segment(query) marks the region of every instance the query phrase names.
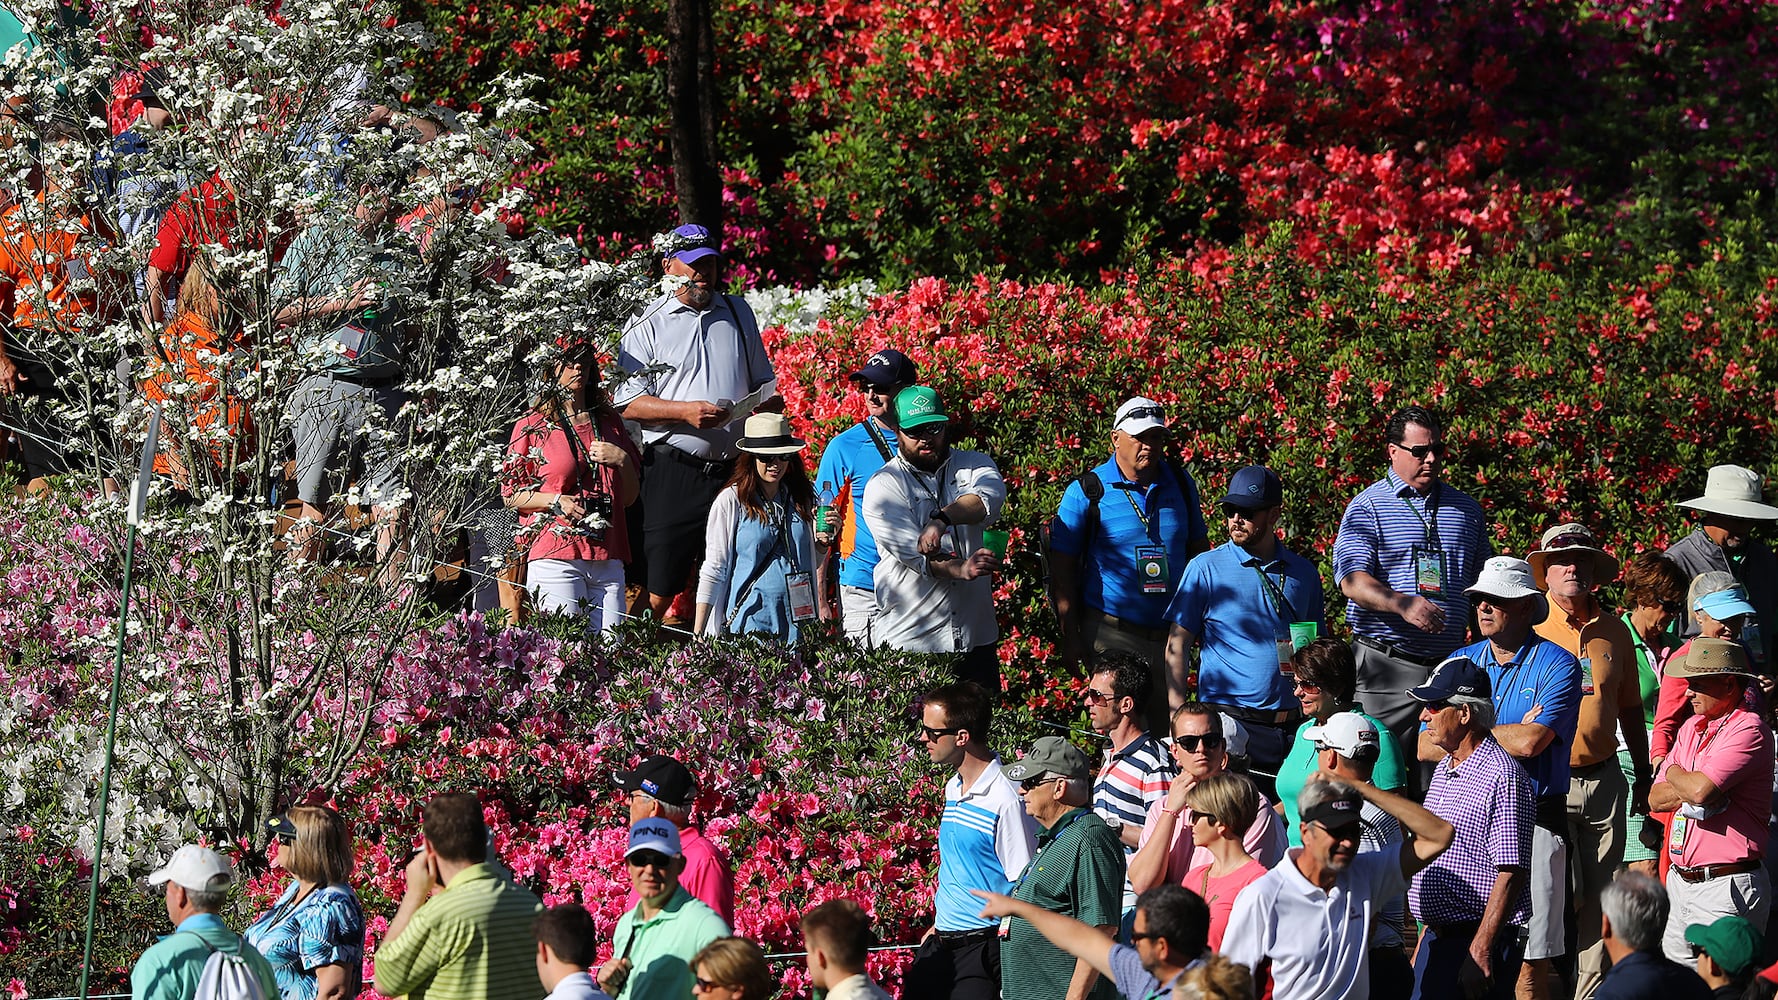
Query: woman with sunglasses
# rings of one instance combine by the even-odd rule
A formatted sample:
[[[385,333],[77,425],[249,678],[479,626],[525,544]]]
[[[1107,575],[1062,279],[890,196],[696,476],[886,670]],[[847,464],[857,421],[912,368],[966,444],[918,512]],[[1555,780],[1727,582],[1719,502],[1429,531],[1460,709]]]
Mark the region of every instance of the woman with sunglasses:
[[[1627,609],[1621,617],[1631,634],[1636,656],[1646,727],[1652,732],[1656,716],[1661,679],[1661,668],[1673,649],[1668,629],[1684,610],[1687,583],[1684,572],[1671,558],[1651,550],[1628,559],[1623,566],[1624,598]],[[1659,826],[1644,816],[1631,815],[1628,820],[1623,863],[1654,877],[1661,833]],[[1618,758],[1627,785],[1634,789],[1637,777],[1633,760],[1620,734]]]
[[[1744,586],[1727,571],[1710,571],[1694,577],[1688,590],[1687,604],[1699,629],[1699,636],[1742,642],[1744,630],[1756,614]],[[1663,671],[1650,741],[1651,768],[1656,769],[1671,750],[1675,736],[1682,725],[1693,714],[1689,697],[1689,686],[1684,678],[1666,675]],[[1748,686],[1744,696],[1746,709],[1764,715],[1763,692],[1769,688],[1770,680],[1762,677],[1759,683]],[[1691,640],[1674,651],[1670,659],[1679,659],[1689,651]]]
[[[1211,776],[1196,784],[1187,795],[1193,840],[1198,848],[1208,850],[1214,860],[1194,866],[1185,876],[1183,885],[1200,896],[1210,908],[1209,947],[1214,951],[1220,949],[1236,897],[1244,888],[1264,875],[1267,869],[1247,851],[1242,840],[1253,823],[1262,798],[1250,779],[1232,772]]]
[[[811,520],[815,498],[801,456],[807,444],[792,434],[789,420],[781,414],[768,413],[749,416],[737,446],[744,455],[712,506],[706,528],[706,549],[699,577],[694,630],[701,635],[766,633],[787,644],[796,642],[799,624],[816,617],[813,577],[814,552]]]
[[[282,1000],[350,1000],[361,993],[365,922],[360,902],[348,882],[354,869],[353,839],[345,822],[335,810],[326,806],[299,806],[267,824],[273,836],[269,846],[271,864],[288,872],[293,880],[272,907],[256,919],[244,933],[244,939],[265,957],[274,970]]]
[[[1300,727],[1277,776],[1278,810],[1284,819],[1291,846],[1302,846],[1297,800],[1310,775],[1318,770],[1316,745],[1306,735],[1308,728],[1325,724],[1335,713],[1352,712],[1365,715],[1356,703],[1357,668],[1351,647],[1341,640],[1323,636],[1312,641],[1296,652],[1293,661],[1295,694],[1307,718]],[[1380,751],[1371,782],[1379,789],[1396,790],[1406,784],[1406,760],[1390,731],[1376,719],[1365,714],[1380,734]]]
[[[713,941],[698,952],[691,961],[694,995],[707,1000],[767,1000],[778,995],[781,986],[774,979],[762,950],[751,941],[737,937],[725,937]]]

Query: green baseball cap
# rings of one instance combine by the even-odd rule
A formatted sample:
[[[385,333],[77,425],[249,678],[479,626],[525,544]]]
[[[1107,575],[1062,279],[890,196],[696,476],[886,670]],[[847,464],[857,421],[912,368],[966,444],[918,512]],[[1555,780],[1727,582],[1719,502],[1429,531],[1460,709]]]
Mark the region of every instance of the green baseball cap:
[[[894,402],[894,413],[898,428],[909,430],[937,422],[948,422],[949,417],[941,408],[938,395],[935,390],[927,386],[915,385],[901,390],[896,396]]]
[[[1026,755],[1005,768],[1004,773],[1011,780],[1018,781],[1049,775],[1058,775],[1076,779],[1089,777],[1092,773],[1092,764],[1085,754],[1061,737],[1050,736],[1037,739]]]
[[[1763,944],[1761,933],[1747,920],[1735,914],[1719,918],[1711,924],[1691,924],[1684,931],[1684,940],[1703,949],[1730,977],[1737,977],[1753,968],[1761,953]]]

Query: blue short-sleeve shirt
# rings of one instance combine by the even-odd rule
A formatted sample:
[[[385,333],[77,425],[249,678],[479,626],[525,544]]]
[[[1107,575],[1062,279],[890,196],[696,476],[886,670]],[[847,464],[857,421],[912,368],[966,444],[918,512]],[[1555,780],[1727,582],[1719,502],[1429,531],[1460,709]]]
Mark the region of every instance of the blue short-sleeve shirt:
[[[832,439],[823,452],[815,478],[816,494],[824,502],[832,502],[838,523],[839,585],[874,590],[874,570],[879,558],[875,540],[862,514],[865,487],[872,475],[885,465],[887,461],[864,423],[860,422]],[[895,432],[878,425],[877,429],[891,457],[898,452],[898,442]]]
[[[1264,710],[1282,710],[1296,705],[1289,678],[1280,669],[1277,643],[1280,635],[1287,636],[1290,621],[1313,621],[1325,633],[1324,591],[1316,566],[1279,544],[1272,560],[1263,562],[1230,541],[1196,558],[1185,573],[1167,611],[1167,619],[1195,635],[1201,647],[1198,695],[1201,701]],[[1273,588],[1285,598],[1279,602]]]
[[[1197,488],[1189,473],[1164,463],[1154,483],[1144,490],[1124,477],[1113,457],[1094,469],[1106,491],[1099,502],[1098,526],[1091,539],[1084,537],[1090,504],[1078,480],[1068,486],[1050,528],[1050,547],[1058,553],[1082,557],[1080,571],[1081,599],[1088,608],[1146,628],[1162,628],[1169,598],[1186,568],[1192,542],[1209,538]],[[1138,572],[1137,547],[1154,546],[1164,547],[1169,571],[1165,588],[1156,593],[1144,593]]]
[[[1571,748],[1577,726],[1581,696],[1579,661],[1564,648],[1533,633],[1508,662],[1499,663],[1487,639],[1459,649],[1454,655],[1466,656],[1487,669],[1492,685],[1497,724],[1520,724],[1533,706],[1542,706],[1534,721],[1551,729],[1556,737],[1535,757],[1521,762],[1530,778],[1534,797],[1566,795],[1569,785]]]

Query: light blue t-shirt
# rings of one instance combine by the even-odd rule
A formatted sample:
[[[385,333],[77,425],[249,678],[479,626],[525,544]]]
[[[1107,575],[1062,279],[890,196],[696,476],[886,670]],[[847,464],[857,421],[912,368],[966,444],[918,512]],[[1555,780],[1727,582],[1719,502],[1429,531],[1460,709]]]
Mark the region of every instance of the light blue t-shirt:
[[[840,570],[838,579],[839,585],[874,590],[873,573],[879,557],[875,541],[862,515],[864,490],[869,478],[887,462],[863,422],[859,422],[833,438],[823,452],[815,478],[816,494],[821,501],[834,503],[834,515],[839,519],[838,549]],[[891,456],[898,452],[896,433],[878,424],[877,428]]]
[[[1198,697],[1201,701],[1260,710],[1281,710],[1297,706],[1289,678],[1280,668],[1277,639],[1289,636],[1290,621],[1317,622],[1318,634],[1326,633],[1323,587],[1316,566],[1279,544],[1272,560],[1263,563],[1231,541],[1192,560],[1167,611],[1167,619],[1193,633],[1201,645]]]
[[[1050,528],[1050,548],[1064,555],[1083,556],[1080,568],[1081,600],[1091,609],[1146,628],[1164,627],[1168,600],[1185,571],[1192,542],[1209,538],[1197,489],[1188,472],[1179,477],[1164,462],[1155,482],[1144,491],[1124,477],[1113,457],[1094,469],[1105,490],[1099,502],[1098,527],[1091,540],[1084,537],[1090,504],[1078,480],[1068,486]],[[1164,547],[1168,572],[1164,587],[1152,593],[1144,593],[1137,553],[1139,547]]]

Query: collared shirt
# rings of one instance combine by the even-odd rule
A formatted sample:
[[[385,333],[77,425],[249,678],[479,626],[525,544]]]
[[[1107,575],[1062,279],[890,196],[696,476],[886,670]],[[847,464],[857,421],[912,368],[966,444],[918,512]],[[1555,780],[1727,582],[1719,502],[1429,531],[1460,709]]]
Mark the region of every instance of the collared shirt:
[[[1275,866],[1283,857],[1289,845],[1282,821],[1271,803],[1262,792],[1259,797],[1256,815],[1243,838],[1243,845],[1248,854],[1268,868]],[[1215,861],[1209,848],[1195,845],[1191,832],[1193,812],[1188,808],[1176,818],[1168,855],[1164,881],[1179,884],[1191,869]],[[1139,845],[1146,845],[1157,832],[1165,804],[1164,798],[1150,805]]]
[[[678,882],[690,895],[706,904],[720,916],[725,923],[733,925],[734,890],[731,870],[727,858],[715,844],[702,834],[697,825],[680,828],[681,850],[685,865]],[[632,886],[625,904],[626,909],[634,909],[641,898]]]
[[[370,278],[393,290],[400,266],[390,245],[361,233],[352,219],[321,221],[301,231],[278,262],[278,273],[271,288],[275,303],[286,305],[301,299],[339,300],[352,298],[354,284]],[[398,327],[406,310],[399,294],[353,313],[341,313],[303,323],[305,334],[298,342],[298,355],[310,371],[370,378],[387,378],[401,375],[404,358]]]
[[[1113,944],[1109,954],[1109,963],[1118,994],[1126,1000],[1172,1000],[1174,981],[1163,983],[1144,967],[1138,951],[1133,946],[1122,944]],[[1196,960],[1187,966],[1187,970],[1201,964],[1201,960]]]
[[[1419,593],[1412,550],[1428,545],[1430,524],[1435,523],[1444,559],[1443,594],[1429,599],[1445,613],[1445,630],[1437,636],[1422,632],[1394,613],[1371,611],[1349,600],[1346,619],[1356,634],[1383,641],[1420,656],[1445,657],[1464,642],[1471,604],[1463,590],[1474,583],[1483,563],[1493,554],[1484,511],[1473,498],[1446,483],[1438,484],[1429,517],[1426,498],[1417,493],[1392,471],[1354,498],[1343,515],[1334,550],[1334,580],[1337,585],[1354,572],[1367,572],[1387,587],[1410,596]]]
[[[1325,633],[1324,594],[1317,567],[1278,543],[1272,560],[1262,561],[1230,541],[1196,558],[1187,569],[1167,610],[1167,619],[1195,635],[1201,647],[1197,698],[1206,702],[1262,710],[1280,710],[1297,707],[1289,678],[1279,667],[1278,640],[1289,639],[1290,622],[1314,622]]]
[[[1121,918],[1121,890],[1125,874],[1123,846],[1103,820],[1084,807],[1074,808],[1057,819],[1055,824],[1038,835],[1038,850],[1012,893],[1013,897],[1094,926],[1119,925]],[[1003,1000],[1048,1000],[1065,994],[1076,967],[1076,957],[1053,944],[1024,919],[1014,917],[1001,951]],[[1112,983],[1102,977],[1087,996],[1107,1000],[1116,993]]]
[[[1428,788],[1424,807],[1454,826],[1453,845],[1414,877],[1409,895],[1409,904],[1418,919],[1433,926],[1481,920],[1501,868],[1529,869],[1534,816],[1532,785],[1521,764],[1489,736],[1460,764],[1450,754],[1438,763]],[[1516,898],[1506,909],[1506,923],[1525,927],[1530,910],[1529,885],[1525,879]]]
[[[1539,714],[1532,721],[1553,730],[1554,738],[1538,755],[1522,762],[1532,783],[1534,797],[1566,795],[1570,776],[1570,750],[1578,720],[1580,693],[1580,664],[1572,654],[1532,632],[1525,643],[1506,664],[1498,662],[1488,639],[1461,648],[1453,655],[1463,655],[1484,666],[1490,677],[1497,724],[1519,724],[1534,706],[1540,706]]]
[[[861,973],[847,978],[831,987],[827,992],[827,1000],[890,1000],[890,995],[879,985]]]
[[[327,965],[340,965],[345,973],[347,996],[355,996],[361,991],[365,922],[362,907],[353,890],[347,885],[318,886],[299,903],[295,901],[302,885],[294,878],[280,898],[245,931],[242,937],[265,957],[274,970],[283,1000],[312,1000],[318,993],[316,970]]]
[[[421,905],[398,938],[383,941],[374,956],[376,986],[388,996],[405,994],[413,1000],[480,1000],[495,993],[518,1000],[545,996],[534,964],[535,942],[530,929],[542,906],[537,897],[524,887],[496,874],[488,863],[469,865],[450,880],[446,887]]]
[[[1300,819],[1297,800],[1310,775],[1319,771],[1318,754],[1315,742],[1307,738],[1307,729],[1319,724],[1312,717],[1302,723],[1278,772],[1275,787],[1285,811],[1284,827],[1290,846],[1301,846]],[[1360,711],[1359,715],[1370,721],[1379,735],[1379,756],[1373,767],[1372,784],[1379,789],[1394,790],[1406,784],[1406,762],[1395,737],[1383,723]]]
[[[742,298],[718,293],[708,310],[701,311],[680,302],[674,293],[660,296],[626,324],[617,361],[631,376],[613,389],[611,399],[620,409],[642,394],[672,401],[735,401],[776,379],[752,310]],[[702,458],[724,460],[736,456],[741,419],[718,428],[700,429],[683,424],[643,428],[644,445],[663,444]],[[647,374],[645,370],[664,365],[668,370]]]
[[[991,761],[968,789],[963,788],[961,774],[951,776],[944,788],[945,804],[939,827],[939,863],[935,896],[935,927],[941,931],[967,931],[995,925],[995,921],[980,917],[981,901],[968,890],[979,889],[1004,894],[1011,890],[1016,875],[1025,869],[1035,849],[1034,827],[1019,798],[1016,785],[1003,775],[999,760]]]
[[[1616,753],[1619,712],[1641,706],[1641,689],[1636,667],[1635,644],[1626,625],[1594,601],[1595,616],[1586,622],[1571,617],[1553,601],[1548,601],[1549,615],[1535,629],[1537,634],[1567,650],[1579,659],[1581,674],[1581,696],[1570,760],[1572,767],[1592,766],[1612,758]]]
[[[1144,731],[1121,750],[1108,748],[1094,787],[1093,808],[1109,825],[1141,827],[1145,824],[1149,807],[1156,802],[1163,802],[1177,771],[1171,758],[1159,741]],[[1125,879],[1123,907],[1126,913],[1134,907],[1135,892]],[[1125,845],[1126,866],[1136,849]]]
[[[644,921],[639,907],[631,909],[619,918],[613,936],[613,957],[628,957],[632,964],[630,975],[616,1000],[648,1000],[691,996],[694,977],[689,962],[704,946],[719,938],[729,936],[730,928],[712,909],[679,886],[658,913]]]
[[[932,474],[919,470],[899,455],[871,477],[864,494],[864,516],[881,554],[873,575],[879,613],[872,626],[873,641],[884,647],[920,652],[963,652],[995,642],[999,634],[993,606],[993,573],[964,581],[933,575],[917,544],[933,512],[967,494],[979,497],[987,512],[983,523],[949,526],[942,546],[964,559],[983,547],[983,531],[998,522],[1006,502],[1006,485],[993,461],[979,452],[951,448],[945,461]]]
[[[1612,965],[1606,972],[1594,995],[1595,1000],[1707,1000],[1711,994],[1706,984],[1695,972],[1652,951],[1635,951]]]
[[[1270,959],[1275,1000],[1362,1000],[1368,996],[1370,939],[1382,902],[1406,890],[1399,853],[1359,853],[1328,891],[1308,881],[1295,862],[1303,848],[1298,848],[1238,896],[1223,943],[1222,955],[1251,969]]]
[[[195,995],[204,967],[213,951],[239,953],[269,998],[279,996],[277,981],[273,970],[261,954],[227,928],[216,914],[196,913],[182,921],[173,933],[162,937],[145,951],[131,971],[132,1000],[188,1000]]]
[[[824,449],[815,478],[817,498],[831,498],[838,527],[839,584],[868,590],[874,588],[874,570],[879,558],[876,542],[862,516],[864,493],[868,480],[887,463],[865,423],[861,421],[833,438]],[[892,457],[899,452],[897,433],[878,423],[876,429]]]
[[[1084,537],[1091,504],[1078,480],[1068,485],[1050,529],[1050,548],[1061,554],[1085,557],[1079,566],[1080,598],[1088,608],[1146,628],[1164,627],[1169,594],[1174,592],[1187,566],[1192,543],[1209,538],[1197,488],[1188,471],[1176,476],[1172,464],[1162,461],[1155,481],[1145,489],[1123,475],[1114,456],[1093,470],[1105,489],[1099,501],[1098,525],[1092,538]],[[1158,546],[1165,549],[1168,571],[1165,590],[1144,594],[1136,552],[1137,547]]]
[[[1764,662],[1771,663],[1778,650],[1778,558],[1768,546],[1757,540],[1748,540],[1737,559],[1733,559],[1699,527],[1667,549],[1665,554],[1674,560],[1690,580],[1705,571],[1728,571],[1745,586],[1760,623]],[[1698,630],[1694,615],[1686,614],[1680,620],[1685,638],[1695,636]]]
[[[1399,849],[1405,840],[1398,820],[1368,799],[1361,807],[1361,828],[1360,853],[1389,852],[1391,856],[1399,857]],[[1401,935],[1406,913],[1406,893],[1387,898],[1381,905],[1377,924],[1373,930],[1371,944],[1373,950],[1381,948],[1402,948],[1404,943]]]
[[[598,988],[588,972],[575,972],[563,977],[549,994],[546,1000],[611,1000],[608,994]]]
[[[1705,810],[1706,818],[1687,818],[1682,853],[1674,860],[1687,868],[1762,858],[1769,835],[1768,820],[1774,770],[1773,733],[1757,714],[1737,708],[1712,721],[1694,714],[1681,728],[1668,757],[1663,761],[1656,780],[1664,781],[1668,769],[1673,766],[1702,772],[1722,794],[1715,805]],[[1682,817],[1676,816],[1669,824],[1669,845],[1674,826]]]

